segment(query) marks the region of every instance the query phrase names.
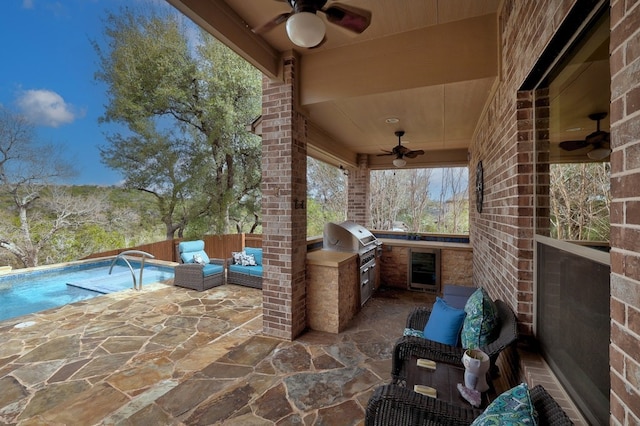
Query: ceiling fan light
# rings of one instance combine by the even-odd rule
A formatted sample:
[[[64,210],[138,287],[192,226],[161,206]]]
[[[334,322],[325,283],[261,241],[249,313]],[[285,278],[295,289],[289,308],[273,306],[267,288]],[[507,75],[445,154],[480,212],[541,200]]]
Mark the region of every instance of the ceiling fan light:
[[[321,43],[325,35],[325,25],[322,19],[314,13],[308,12],[299,12],[292,15],[287,19],[286,26],[287,33],[291,41],[298,46],[308,48],[316,46]]]
[[[609,156],[611,153],[611,149],[602,147],[600,147],[592,150],[587,153],[587,157],[593,160],[602,160]]]
[[[406,164],[406,160],[405,160],[401,158],[397,158],[393,160],[394,167],[395,166],[399,168],[404,167]]]

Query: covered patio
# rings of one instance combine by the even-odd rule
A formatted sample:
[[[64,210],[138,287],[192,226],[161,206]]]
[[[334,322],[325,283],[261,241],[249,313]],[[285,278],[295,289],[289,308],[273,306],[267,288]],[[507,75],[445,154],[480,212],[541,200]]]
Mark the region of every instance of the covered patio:
[[[372,12],[371,25],[359,36],[327,22],[325,43],[311,49],[298,48],[289,41],[282,24],[257,35],[250,30],[291,11],[289,3],[257,0],[168,0],[172,5],[263,71],[262,162],[264,277],[262,333],[294,342],[307,327],[305,303],[306,212],[300,200],[306,199],[306,155],[349,169],[347,219],[368,226],[369,170],[392,168],[391,159],[376,154],[395,145],[394,131],[403,130],[411,149],[425,150],[426,155],[407,161],[407,167],[466,165],[473,177],[482,163],[484,188],[478,194],[470,192],[470,205],[484,198],[470,218],[470,239],[473,250],[473,280],[475,286],[484,286],[494,298],[503,298],[516,313],[523,342],[535,342],[539,334],[538,251],[548,232],[549,212],[544,200],[544,162],[562,161],[556,112],[563,118],[561,130],[582,128],[586,137],[589,114],[607,111],[606,127],[610,132],[611,194],[611,238],[605,262],[609,266],[610,344],[603,356],[609,360],[609,413],[612,424],[632,424],[640,422],[640,409],[637,314],[640,310],[638,220],[640,165],[637,160],[639,127],[638,76],[638,3],[622,1],[539,1],[535,2],[442,0],[414,2],[351,0],[343,3]],[[595,62],[604,54],[606,76],[589,81],[569,102],[554,105],[553,94],[544,83],[550,71],[604,14],[606,41],[585,60]]]

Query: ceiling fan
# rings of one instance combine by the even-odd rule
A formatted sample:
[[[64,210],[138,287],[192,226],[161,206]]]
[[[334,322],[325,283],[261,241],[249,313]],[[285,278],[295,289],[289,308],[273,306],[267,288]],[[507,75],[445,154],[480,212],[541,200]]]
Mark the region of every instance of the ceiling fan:
[[[415,158],[419,155],[423,155],[425,152],[422,150],[411,150],[407,148],[401,144],[401,137],[406,133],[403,131],[397,131],[394,133],[398,138],[398,144],[391,151],[383,150],[386,153],[377,155],[380,156],[394,155],[397,157],[393,160],[393,164],[397,167],[402,167],[406,165],[406,161],[403,157],[410,158]]]
[[[590,134],[583,140],[573,140],[560,142],[559,147],[566,151],[572,151],[592,146],[594,147],[586,154],[590,159],[597,160],[602,160],[611,154],[610,144],[610,133],[600,129],[600,121],[607,116],[607,112],[600,112],[598,113],[589,114],[589,118],[597,123],[596,131],[595,131]]]
[[[316,13],[320,12],[324,13],[328,22],[359,34],[368,28],[371,22],[371,11],[337,3],[332,3],[325,8],[327,0],[276,0],[282,2],[286,1],[292,8],[291,12],[282,13],[259,27],[252,29],[254,33],[259,34],[267,32],[286,21],[286,31],[291,41],[298,46],[308,48],[319,46],[325,39],[325,25],[323,21]]]

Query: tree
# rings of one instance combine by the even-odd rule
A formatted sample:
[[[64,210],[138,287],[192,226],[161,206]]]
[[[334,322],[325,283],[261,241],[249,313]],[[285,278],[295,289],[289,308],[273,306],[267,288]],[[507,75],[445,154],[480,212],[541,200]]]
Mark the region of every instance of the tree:
[[[433,169],[413,169],[372,171],[371,176],[371,205],[372,227],[376,229],[392,229],[395,222],[404,224],[409,232],[428,232],[433,231],[451,233],[465,232],[468,228],[468,181],[466,168],[445,168],[440,169],[442,177],[440,193],[437,200],[433,199],[429,189],[433,179],[434,173]]]
[[[371,225],[373,229],[387,230],[392,228],[393,222],[402,220],[401,214],[405,192],[405,187],[403,186],[404,176],[404,171],[386,170],[371,172],[370,187],[370,197]]]
[[[439,200],[439,216],[437,226],[438,232],[459,233],[468,232],[468,168],[443,168],[442,173],[441,188]]]
[[[104,206],[100,199],[85,197],[73,197],[63,187],[52,184],[72,175],[73,169],[56,154],[60,151],[59,147],[37,143],[34,139],[32,125],[23,117],[0,108],[0,188],[3,201],[7,206],[5,219],[0,224],[0,246],[15,256],[24,267],[38,266],[40,259],[40,254],[52,245],[56,237],[65,231],[90,223],[99,223]]]
[[[261,82],[260,72],[202,30],[195,46],[187,36],[188,32],[176,14],[162,16],[156,12],[144,16],[125,8],[120,15],[109,14],[106,21],[105,36],[109,41],[104,49],[97,43],[92,43],[100,59],[101,69],[95,77],[108,85],[109,103],[101,121],[123,124],[127,131],[108,135],[109,146],[102,147],[101,153],[104,163],[123,172],[126,186],[153,194],[157,200],[157,206],[166,229],[166,238],[182,235],[187,226],[193,226],[200,232],[229,232],[231,220],[235,222],[237,230],[242,228],[247,217],[251,217],[255,227],[259,222],[260,140],[246,130],[246,126],[260,114],[261,106],[260,90]]]
[[[552,230],[551,235],[556,238],[566,240],[579,240],[608,241],[610,228],[609,222],[610,212],[610,163],[595,163],[552,164],[550,168],[550,205]]]
[[[308,197],[307,198],[307,234],[311,236],[323,234],[324,226],[327,222],[341,222],[345,220],[346,214],[346,187],[345,176],[341,170],[336,167],[315,159],[308,157],[307,166]]]

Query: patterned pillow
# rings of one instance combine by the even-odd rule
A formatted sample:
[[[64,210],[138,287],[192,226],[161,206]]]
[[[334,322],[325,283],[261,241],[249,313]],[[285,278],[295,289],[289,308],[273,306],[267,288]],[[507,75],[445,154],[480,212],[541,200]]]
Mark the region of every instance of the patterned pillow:
[[[471,426],[519,425],[537,425],[538,420],[536,411],[531,400],[528,387],[526,383],[522,383],[498,396],[485,410],[479,417],[475,419]]]
[[[245,254],[243,250],[242,252],[232,252],[233,263],[236,264],[241,264],[242,262],[242,256]]]
[[[201,265],[205,265],[206,263],[203,258],[200,254],[197,254],[193,255],[193,262]]]
[[[254,256],[251,254],[247,254],[243,252],[243,254],[241,258],[241,265],[244,266],[256,266],[256,262]]]
[[[495,304],[486,291],[481,287],[472,294],[467,301],[464,309],[467,315],[464,320],[461,335],[461,341],[463,348],[477,348],[485,346],[493,341],[494,335],[494,331],[499,327],[499,316],[497,308]]]
[[[423,330],[417,330],[409,328],[405,328],[403,334],[403,336],[408,336],[424,338],[424,335]]]

